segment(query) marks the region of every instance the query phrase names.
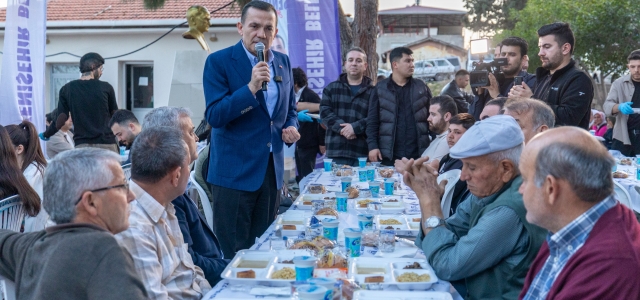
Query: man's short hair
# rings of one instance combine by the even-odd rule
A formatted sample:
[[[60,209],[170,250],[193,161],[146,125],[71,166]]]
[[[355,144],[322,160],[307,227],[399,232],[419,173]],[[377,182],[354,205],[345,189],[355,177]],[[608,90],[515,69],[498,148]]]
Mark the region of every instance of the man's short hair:
[[[613,193],[613,182],[611,170],[616,161],[605,151],[598,151],[580,146],[563,142],[557,142],[546,146],[540,150],[536,159],[535,182],[536,186],[541,187],[546,177],[550,175],[558,179],[566,180],[569,184],[571,188],[581,200],[588,202],[595,202],[605,198]]]
[[[460,125],[464,128],[468,130],[470,127],[474,125],[476,121],[474,117],[470,114],[466,113],[460,113],[456,115],[455,115],[450,119],[449,123],[451,124]]]
[[[273,12],[275,16],[276,20],[276,24],[274,25],[277,25],[278,21],[278,15],[276,10],[274,6],[271,4],[267,2],[258,0],[254,0],[249,2],[243,7],[241,15],[241,22],[244,26],[244,24],[246,17],[247,12],[249,8],[253,8],[264,11],[269,12]]]
[[[180,128],[181,124],[180,118],[185,117],[191,117],[192,113],[188,108],[180,107],[170,107],[167,106],[155,108],[145,115],[144,120],[142,127],[142,130],[146,130],[147,128],[167,126],[167,127]]]
[[[110,129],[116,123],[124,127],[124,126],[128,126],[128,122],[129,123],[139,124],[139,122],[135,115],[130,111],[124,109],[120,109],[115,112],[111,118],[108,125]]]
[[[176,168],[183,166],[188,156],[187,145],[183,139],[182,132],[176,127],[161,126],[159,127],[152,127],[144,129],[136,138],[131,149],[131,178],[134,180],[152,184],[159,181]]]
[[[389,56],[389,59],[391,63],[399,61],[402,58],[403,54],[410,55],[414,54],[412,50],[406,47],[397,47],[393,49],[392,49]]]
[[[346,61],[346,57],[350,52],[355,51],[363,54],[366,61],[367,55],[366,53],[362,48],[358,47],[351,47],[345,54],[344,61]]]
[[[447,112],[451,114],[452,117],[458,114],[457,107],[455,101],[450,96],[446,95],[440,95],[442,96],[437,96],[432,98],[430,101],[430,105],[440,105],[440,107],[438,111],[443,117]]]
[[[104,64],[105,61],[103,57],[97,53],[96,53],[91,52],[86,54],[81,57],[80,62],[79,68],[81,73],[85,73],[93,71],[97,69]]]
[[[463,76],[470,75],[470,74],[467,70],[461,69],[459,70],[455,73],[455,77],[458,78],[456,77]]]
[[[627,61],[630,62],[632,60],[640,60],[640,49],[639,49],[632,51],[627,58]]]
[[[504,106],[508,98],[506,97],[498,97],[496,98],[495,98],[486,103],[485,107],[486,106],[492,105],[499,106],[500,108],[499,114],[503,114],[504,112]]]
[[[548,24],[541,27],[537,32],[539,37],[550,35],[554,35],[555,40],[560,47],[566,43],[570,43],[571,49],[570,54],[573,54],[575,43],[575,38],[573,32],[570,27],[570,23],[559,22],[555,22],[557,23]]]
[[[304,71],[299,67],[297,67],[292,69],[294,84],[298,86],[300,88],[305,86],[308,84],[307,77]]]
[[[76,208],[77,200],[81,197],[84,192],[105,187],[109,185],[114,178],[112,170],[108,166],[111,162],[120,165],[120,157],[112,151],[96,148],[77,148],[72,150],[62,152],[56,155],[48,164],[47,169],[44,175],[43,186],[43,205],[52,220],[58,225],[63,224],[70,223],[76,218]]]
[[[505,103],[505,108],[516,113],[520,115],[532,112],[532,116],[533,128],[536,129],[543,125],[547,125],[549,128],[553,128],[555,124],[555,115],[553,111],[547,104],[542,101],[535,99],[528,98],[530,99],[510,99]]]
[[[523,39],[519,37],[512,36],[505,39],[501,42],[502,46],[518,46],[520,49],[520,57],[522,57],[528,53],[528,43]]]

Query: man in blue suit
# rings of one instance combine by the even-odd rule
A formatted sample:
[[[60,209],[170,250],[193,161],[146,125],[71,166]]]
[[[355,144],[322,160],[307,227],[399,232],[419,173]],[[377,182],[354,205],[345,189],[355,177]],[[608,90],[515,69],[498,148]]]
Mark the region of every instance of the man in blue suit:
[[[277,193],[283,182],[284,165],[283,144],[291,145],[299,139],[297,117],[291,67],[287,55],[269,50],[277,33],[277,16],[275,8],[269,3],[261,1],[250,1],[242,10],[241,22],[236,25],[242,38],[236,45],[211,54],[206,61],[203,77],[203,83],[206,102],[206,119],[212,128],[208,177],[214,201],[214,228],[226,257],[233,257],[238,250],[249,248],[274,220],[278,209]],[[259,41],[265,45],[265,62],[258,62],[255,46]],[[263,82],[267,82],[267,90],[261,90]]]

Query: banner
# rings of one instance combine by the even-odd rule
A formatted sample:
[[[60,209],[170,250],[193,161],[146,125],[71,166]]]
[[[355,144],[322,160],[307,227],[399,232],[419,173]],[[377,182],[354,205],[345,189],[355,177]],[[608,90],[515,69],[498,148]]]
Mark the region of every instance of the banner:
[[[32,121],[40,133],[45,130],[44,109],[45,96],[44,89],[46,26],[46,0],[8,0],[6,14],[4,44],[2,59],[2,71],[0,75],[0,125],[18,124],[25,119]]]
[[[301,67],[308,76],[308,87],[321,96],[325,86],[338,79],[342,69],[342,59],[341,59],[338,11],[338,0],[262,0],[272,4],[278,12],[278,35],[273,43],[272,50],[279,51],[289,55],[292,67]]]

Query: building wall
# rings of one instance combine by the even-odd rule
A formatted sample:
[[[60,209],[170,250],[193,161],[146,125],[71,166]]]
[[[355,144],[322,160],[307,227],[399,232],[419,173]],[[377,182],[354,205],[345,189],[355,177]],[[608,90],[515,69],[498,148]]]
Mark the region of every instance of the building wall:
[[[427,38],[427,33],[421,34],[383,34],[377,39],[376,50],[379,53],[383,53],[392,49],[396,47],[402,46],[407,44]],[[440,34],[436,35],[431,35],[431,37],[441,40],[448,43],[463,47],[464,43],[464,36],[460,35],[445,35]],[[379,65],[383,65],[380,60]]]
[[[447,57],[456,56],[460,58],[462,63],[463,60],[466,61],[466,52],[460,51],[456,49],[449,47],[445,45],[433,42],[427,42],[421,44],[410,47],[414,53],[413,55],[415,60],[422,60],[426,59]]]
[[[156,107],[168,105],[172,77],[176,52],[180,51],[201,50],[200,45],[194,40],[183,39],[181,35],[185,28],[178,28],[154,44],[136,53],[119,58],[106,60],[101,80],[109,82],[114,88],[119,108],[126,108],[126,96],[125,65],[129,63],[153,63],[154,69],[154,106]],[[61,31],[49,30],[47,34],[50,43],[46,45],[46,55],[62,52],[69,52],[80,56],[88,52],[96,52],[105,57],[120,55],[137,49],[151,42],[169,30],[167,27],[158,29],[111,29],[93,30],[80,29]],[[210,32],[216,33],[218,41],[212,42],[207,39],[212,52],[231,46],[239,41],[239,36],[234,26],[225,28],[210,28]],[[45,102],[46,112],[51,111],[50,86],[51,63],[79,63],[79,58],[64,54],[46,58],[47,68],[45,74]],[[0,50],[4,45],[4,32],[0,32]],[[200,116],[204,112],[194,111],[194,115]],[[202,70],[196,70],[193,72],[202,72]]]

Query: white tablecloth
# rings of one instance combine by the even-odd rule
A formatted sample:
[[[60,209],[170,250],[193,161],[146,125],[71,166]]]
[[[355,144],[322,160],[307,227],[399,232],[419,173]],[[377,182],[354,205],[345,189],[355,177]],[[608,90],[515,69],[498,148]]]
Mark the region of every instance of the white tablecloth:
[[[249,294],[251,286],[245,286],[233,285],[223,279],[208,293],[202,298],[206,300],[211,299],[221,300],[219,299],[289,299],[289,297],[263,296],[256,296]],[[341,188],[341,183],[327,172],[317,169],[314,173],[310,174],[300,182],[305,184],[300,187],[300,191],[304,191],[307,183],[320,183],[324,185],[329,192],[334,191]],[[410,213],[419,213],[418,201],[415,193],[402,183],[402,189],[395,193],[402,195],[405,202],[405,210]],[[249,249],[253,250],[263,250],[267,251],[269,248],[269,237],[275,234],[275,224],[272,224],[265,232],[262,236],[256,239],[256,243]],[[425,258],[422,251],[411,246],[400,243],[396,243],[396,249],[395,254],[404,254],[412,255],[416,258]],[[435,291],[444,291],[452,293],[453,298],[457,300],[462,298],[448,282],[444,281],[438,281],[428,290]],[[340,221],[350,227],[358,227],[356,212],[352,210],[348,213],[341,216]],[[368,183],[359,183],[356,176],[351,185],[366,186]],[[402,182],[400,175],[396,173],[394,178],[398,181]],[[398,290],[394,286],[384,290]],[[289,209],[296,210],[299,209],[294,205]],[[376,256],[383,255],[380,252]]]

